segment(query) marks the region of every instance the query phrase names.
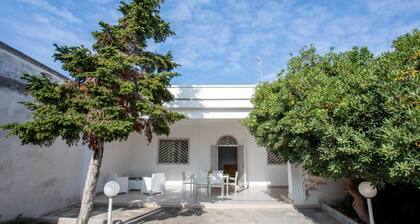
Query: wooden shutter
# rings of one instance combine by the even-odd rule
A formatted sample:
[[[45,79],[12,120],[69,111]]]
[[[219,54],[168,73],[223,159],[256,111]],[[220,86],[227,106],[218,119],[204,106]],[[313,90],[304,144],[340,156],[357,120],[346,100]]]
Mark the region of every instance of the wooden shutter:
[[[211,170],[218,170],[218,147],[215,145],[211,145]]]
[[[245,165],[245,157],[244,146],[242,145],[238,145],[237,150],[237,159],[238,177],[239,185],[243,187],[246,185]]]

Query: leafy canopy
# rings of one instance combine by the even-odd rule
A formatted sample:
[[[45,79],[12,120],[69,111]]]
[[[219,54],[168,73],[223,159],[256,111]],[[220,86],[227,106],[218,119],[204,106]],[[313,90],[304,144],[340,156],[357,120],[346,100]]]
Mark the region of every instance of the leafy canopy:
[[[171,79],[178,74],[171,71],[177,66],[170,53],[162,54],[148,51],[147,42],[151,40],[157,43],[162,43],[170,36],[174,34],[170,29],[169,23],[163,21],[159,15],[159,11],[161,0],[134,0],[129,3],[121,2],[119,11],[123,14],[116,25],[100,22],[100,30],[92,33],[95,40],[92,50],[82,46],[72,47],[56,46],[55,60],[62,62],[63,68],[68,71],[72,79],[61,83],[55,83],[43,76],[24,75],[23,79],[27,81],[27,92],[34,100],[23,103],[33,112],[33,119],[21,124],[10,124],[2,127],[10,130],[10,134],[19,136],[23,144],[50,145],[59,135],[70,145],[78,142],[82,135],[83,143],[94,149],[98,142],[107,142],[126,139],[130,133],[135,132],[143,133],[150,142],[153,133],[159,134],[168,134],[170,124],[184,117],[180,114],[170,111],[163,106],[165,102],[171,101],[173,97],[167,88],[170,84]]]
[[[349,51],[338,53],[331,51],[324,55],[317,54],[314,47],[304,48],[299,55],[291,58],[286,69],[279,74],[278,80],[258,85],[253,101],[254,109],[243,123],[246,125],[259,144],[280,154],[286,160],[293,162],[302,162],[305,169],[314,175],[336,178],[346,177],[355,180],[367,179],[380,187],[387,183],[405,183],[420,186],[420,128],[419,124],[420,114],[420,32],[416,30],[396,39],[393,43],[393,50],[375,57],[367,48],[354,48]]]

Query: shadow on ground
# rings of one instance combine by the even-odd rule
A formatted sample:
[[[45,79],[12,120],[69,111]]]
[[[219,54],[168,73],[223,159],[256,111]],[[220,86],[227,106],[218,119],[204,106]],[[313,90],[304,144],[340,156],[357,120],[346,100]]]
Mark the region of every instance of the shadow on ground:
[[[127,224],[134,224],[150,222],[155,221],[160,221],[178,217],[199,216],[206,212],[201,208],[193,208],[189,209],[181,208],[158,208],[156,209],[151,211],[145,214],[123,221],[116,222],[116,223]]]

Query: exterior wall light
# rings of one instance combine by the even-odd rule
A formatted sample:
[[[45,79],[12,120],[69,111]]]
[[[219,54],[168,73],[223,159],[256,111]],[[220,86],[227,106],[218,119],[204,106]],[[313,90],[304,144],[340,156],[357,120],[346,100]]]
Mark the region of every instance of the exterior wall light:
[[[115,181],[110,181],[106,183],[104,187],[104,194],[109,198],[108,211],[108,218],[107,222],[108,224],[112,224],[112,203],[113,197],[114,197],[119,193],[120,189],[120,188],[119,184]]]
[[[377,193],[377,189],[369,182],[363,181],[365,182],[360,183],[358,187],[359,192],[366,198],[367,198],[368,209],[369,215],[369,222],[370,224],[374,224],[373,210],[371,200],[371,198],[375,197]]]

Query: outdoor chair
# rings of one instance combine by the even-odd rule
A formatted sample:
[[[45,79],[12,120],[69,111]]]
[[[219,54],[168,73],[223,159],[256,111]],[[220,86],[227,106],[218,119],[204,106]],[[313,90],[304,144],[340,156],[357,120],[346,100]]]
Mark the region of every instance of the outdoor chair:
[[[225,182],[227,195],[229,195],[229,186],[233,186],[234,188],[234,197],[236,200],[238,188],[238,173],[236,170],[234,177],[229,177],[226,183]]]
[[[223,171],[219,170],[213,170],[210,176],[210,195],[211,197],[211,191],[213,187],[220,188],[221,194],[221,198],[223,198],[224,192],[224,184]]]
[[[159,193],[164,194],[166,189],[165,188],[166,179],[164,173],[156,173],[152,174],[152,177],[143,177],[141,192],[144,193],[152,195],[155,194]]]
[[[194,194],[196,195],[200,189],[205,188],[207,191],[207,197],[209,193],[208,188],[208,175],[202,171],[200,171],[195,175],[194,176]]]
[[[190,175],[190,177],[187,177],[184,170],[182,173],[182,191],[185,195],[186,191],[186,188],[188,184],[189,186],[190,193],[191,195],[193,184],[193,179]]]
[[[128,187],[129,177],[127,176],[122,176],[120,177],[116,174],[114,174],[108,179],[111,180],[115,181],[119,184],[120,188],[119,193],[128,193]]]

